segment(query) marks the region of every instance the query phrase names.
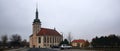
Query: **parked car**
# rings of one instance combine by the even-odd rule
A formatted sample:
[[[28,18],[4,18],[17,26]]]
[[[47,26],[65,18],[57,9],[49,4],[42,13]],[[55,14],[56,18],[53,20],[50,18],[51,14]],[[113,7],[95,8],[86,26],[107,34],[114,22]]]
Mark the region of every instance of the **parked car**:
[[[69,49],[73,47],[71,46],[66,44],[62,44],[60,47],[60,49]]]

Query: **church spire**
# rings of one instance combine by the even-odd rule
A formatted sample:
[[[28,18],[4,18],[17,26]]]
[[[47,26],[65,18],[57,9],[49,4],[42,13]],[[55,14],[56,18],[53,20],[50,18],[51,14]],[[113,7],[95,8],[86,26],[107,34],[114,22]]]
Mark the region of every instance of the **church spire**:
[[[41,23],[38,17],[39,17],[38,8],[37,4],[38,5],[37,3],[36,5],[36,9],[34,22],[32,23],[36,23],[35,22],[42,24]]]
[[[33,34],[35,35],[40,31],[41,27],[41,23],[39,18],[37,17],[39,17],[38,14],[39,16],[38,8],[37,4],[38,5],[36,2],[35,14],[35,18],[32,25],[33,25]]]
[[[36,6],[36,19],[38,19],[38,8]]]
[[[38,19],[38,4],[36,4],[36,19]]]

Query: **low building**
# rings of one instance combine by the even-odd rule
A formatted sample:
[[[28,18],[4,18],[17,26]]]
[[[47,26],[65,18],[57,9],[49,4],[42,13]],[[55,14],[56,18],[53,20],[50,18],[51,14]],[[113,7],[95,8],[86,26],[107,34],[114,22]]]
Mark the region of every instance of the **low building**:
[[[72,46],[75,47],[85,47],[85,43],[86,41],[82,39],[77,39],[79,40],[73,40],[72,42]]]

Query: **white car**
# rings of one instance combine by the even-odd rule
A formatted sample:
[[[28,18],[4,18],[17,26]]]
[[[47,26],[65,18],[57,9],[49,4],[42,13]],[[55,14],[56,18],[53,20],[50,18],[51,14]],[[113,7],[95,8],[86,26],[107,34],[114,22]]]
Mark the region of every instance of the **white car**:
[[[73,46],[65,45],[67,44],[63,44],[59,47],[62,49],[69,49]]]

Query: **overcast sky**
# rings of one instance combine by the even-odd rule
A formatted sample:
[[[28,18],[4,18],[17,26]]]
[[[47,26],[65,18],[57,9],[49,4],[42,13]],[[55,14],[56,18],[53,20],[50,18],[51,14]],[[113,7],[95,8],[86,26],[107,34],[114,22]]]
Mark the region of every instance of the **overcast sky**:
[[[54,29],[54,27],[55,27],[57,31],[64,34],[64,37],[67,37],[67,35],[70,31],[74,39],[81,39],[90,40],[95,37],[98,36],[98,37],[103,36],[107,36],[111,34],[113,34],[120,35],[120,0],[38,0],[37,3],[38,1],[39,14],[39,18],[42,23],[42,27]],[[32,24],[33,20],[35,17],[36,0],[0,0],[0,35],[2,35],[6,34],[10,36],[10,35],[15,34],[19,34],[21,35],[23,39],[25,39],[29,40],[29,37],[32,33]]]

